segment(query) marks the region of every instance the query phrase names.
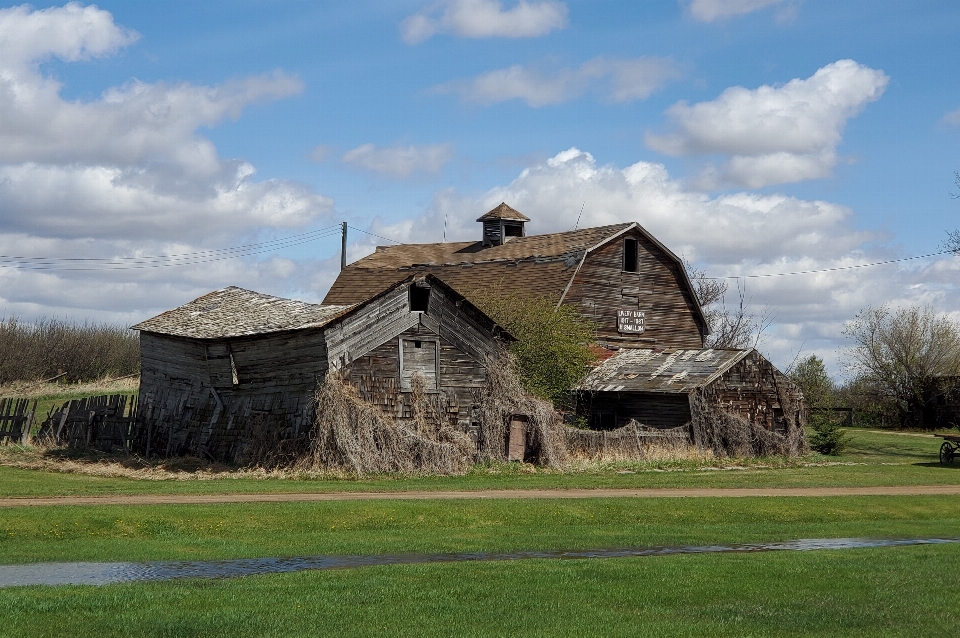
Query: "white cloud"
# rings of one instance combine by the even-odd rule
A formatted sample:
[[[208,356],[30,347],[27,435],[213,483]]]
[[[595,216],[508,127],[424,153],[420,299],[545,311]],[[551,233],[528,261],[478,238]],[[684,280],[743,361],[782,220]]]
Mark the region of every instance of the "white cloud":
[[[803,200],[778,194],[766,195],[744,192],[712,197],[687,189],[681,181],[671,178],[663,165],[642,161],[626,167],[598,165],[593,156],[577,149],[571,149],[524,169],[512,183],[491,189],[477,198],[447,190],[436,193],[433,205],[420,217],[393,224],[374,223],[372,232],[404,241],[437,242],[446,217],[449,241],[478,240],[481,232],[475,218],[503,200],[531,218],[529,233],[557,232],[572,229],[583,206],[580,228],[637,220],[674,251],[704,266],[711,276],[778,273],[850,266],[902,256],[895,249],[884,247],[885,236],[856,228],[853,210],[830,202]],[[845,344],[840,332],[843,323],[868,304],[930,303],[945,311],[960,312],[960,296],[957,289],[960,257],[815,274],[745,280],[747,298],[754,310],[767,306],[776,313],[777,323],[762,346],[782,366],[788,365],[800,347],[835,361],[837,348]]]
[[[663,135],[647,134],[646,141],[649,147],[669,155],[721,154],[732,156],[720,172],[720,176],[733,183],[755,188],[769,184],[786,183],[828,176],[837,162],[836,148],[840,142],[846,122],[883,94],[889,79],[882,71],[871,69],[850,60],[841,60],[820,68],[811,78],[793,80],[782,86],[765,85],[753,90],[740,87],[727,88],[716,100],[691,105],[681,101],[666,111],[676,131]]]
[[[7,71],[53,57],[68,61],[75,61],[106,56],[136,41],[139,37],[139,33],[114,24],[111,14],[94,6],[83,7],[77,3],[71,2],[61,8],[55,7],[35,11],[29,4],[0,10],[0,68]]]
[[[594,58],[575,68],[564,68],[547,72],[519,65],[488,72],[468,81],[458,81],[435,87],[435,92],[459,94],[464,101],[488,105],[518,99],[535,108],[570,101],[589,91],[595,92],[603,99],[615,102],[626,102],[645,99],[682,75],[682,69],[673,59],[648,56],[633,59]]]
[[[255,180],[255,168],[245,160],[220,158],[213,143],[197,131],[240,116],[247,105],[297,94],[303,89],[299,80],[282,72],[233,80],[215,86],[135,81],[106,90],[94,100],[63,100],[60,83],[41,69],[42,62],[55,58],[71,62],[113,55],[136,40],[136,32],[115,24],[109,11],[73,4],[36,11],[28,5],[0,11],[0,254],[48,257],[107,257],[182,253],[255,241],[288,229],[302,228],[330,216],[332,201],[301,184],[286,180]],[[137,308],[135,319],[226,284],[269,287],[307,277],[301,266],[292,270],[287,262],[263,254],[260,261],[232,259],[192,267],[113,271],[18,270],[0,266],[0,314],[56,314],[121,319],[127,317],[118,308]]]
[[[505,11],[500,0],[441,0],[430,5],[421,11],[403,20],[400,26],[402,37],[409,44],[420,43],[439,33],[450,33],[469,38],[486,38],[495,37],[518,38],[538,37],[567,26],[567,8],[565,4],[552,0],[529,1],[521,0]]]
[[[369,143],[347,151],[341,158],[343,162],[364,169],[398,178],[405,178],[415,173],[437,174],[453,157],[454,153],[452,144],[417,145],[384,147],[378,147]]]
[[[691,0],[688,9],[692,17],[700,21],[711,22],[750,13],[767,7],[784,4],[786,0]]]
[[[960,126],[960,108],[945,114],[943,118],[943,122],[947,124],[956,126]]]

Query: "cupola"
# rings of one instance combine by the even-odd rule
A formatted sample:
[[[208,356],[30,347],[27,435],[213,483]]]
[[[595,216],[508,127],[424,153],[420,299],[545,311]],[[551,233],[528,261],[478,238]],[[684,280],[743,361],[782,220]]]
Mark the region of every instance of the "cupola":
[[[525,236],[525,223],[531,220],[505,203],[502,203],[476,220],[483,224],[482,242],[484,246],[498,246],[513,239]]]

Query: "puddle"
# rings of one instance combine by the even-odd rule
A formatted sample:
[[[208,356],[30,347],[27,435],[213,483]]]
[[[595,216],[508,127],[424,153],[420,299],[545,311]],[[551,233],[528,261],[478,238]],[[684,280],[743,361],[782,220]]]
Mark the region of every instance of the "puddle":
[[[562,551],[476,552],[424,554],[395,554],[364,556],[322,556],[218,560],[210,561],[164,561],[140,563],[118,562],[111,563],[83,562],[57,563],[40,563],[24,565],[0,565],[0,587],[32,585],[100,585],[113,583],[168,580],[182,578],[224,578],[314,570],[356,568],[369,566],[538,559],[569,559],[614,558],[689,554],[824,550],[960,543],[960,538],[902,539],[898,540],[842,538],[838,539],[804,539],[781,542],[731,545],[605,549]]]

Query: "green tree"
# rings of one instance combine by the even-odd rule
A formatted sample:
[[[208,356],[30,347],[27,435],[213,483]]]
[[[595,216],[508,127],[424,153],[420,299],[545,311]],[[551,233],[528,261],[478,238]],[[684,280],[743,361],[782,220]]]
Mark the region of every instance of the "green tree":
[[[823,360],[815,355],[811,355],[793,366],[789,371],[790,379],[799,386],[804,395],[809,415],[808,424],[814,432],[810,439],[811,448],[823,454],[839,454],[848,445],[848,438],[842,430],[839,417],[833,410],[835,399],[835,387],[826,370]]]
[[[596,357],[591,345],[595,339],[595,325],[582,317],[574,306],[557,304],[557,300],[548,296],[530,297],[513,294],[505,294],[498,288],[471,297],[482,310],[518,340],[510,346],[521,379],[527,390],[554,403],[558,407],[566,407],[571,389],[588,371]]]
[[[848,351],[849,357],[848,367],[863,389],[882,402],[892,404],[899,414],[901,425],[908,427],[934,427],[925,417],[928,399],[940,378],[960,375],[960,324],[928,307],[907,307],[894,312],[883,306],[863,309],[845,328],[844,334],[855,343]]]

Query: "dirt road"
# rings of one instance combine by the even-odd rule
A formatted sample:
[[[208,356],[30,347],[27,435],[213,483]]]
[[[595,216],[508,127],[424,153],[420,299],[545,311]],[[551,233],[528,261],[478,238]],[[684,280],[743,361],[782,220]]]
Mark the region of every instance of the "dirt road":
[[[638,489],[558,489],[446,491],[365,492],[237,494],[181,495],[133,495],[77,496],[27,498],[10,497],[0,498],[0,507],[91,505],[138,505],[308,502],[384,500],[525,499],[614,498],[685,498],[792,497],[941,495],[948,496],[960,495],[960,485],[922,485],[917,486],[765,488],[660,488]]]

